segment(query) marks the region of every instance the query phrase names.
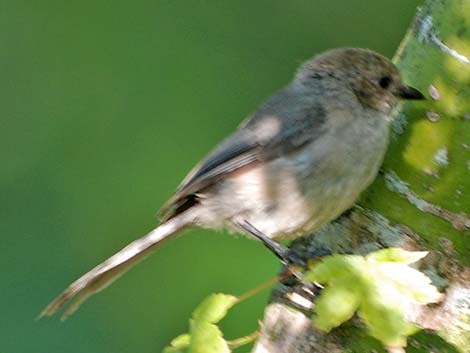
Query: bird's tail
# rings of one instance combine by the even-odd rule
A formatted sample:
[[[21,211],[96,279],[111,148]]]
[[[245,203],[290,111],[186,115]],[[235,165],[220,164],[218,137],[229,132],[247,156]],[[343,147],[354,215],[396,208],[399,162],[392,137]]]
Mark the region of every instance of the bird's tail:
[[[194,221],[194,210],[190,209],[163,223],[146,235],[134,241],[112,256],[83,275],[75,281],[40,313],[39,318],[53,315],[70,300],[75,299],[62,316],[62,321],[76,311],[79,307],[87,298],[103,289],[109,285],[126,271],[142,260],[154,250],[156,246],[166,239],[178,233],[184,228],[191,225]]]

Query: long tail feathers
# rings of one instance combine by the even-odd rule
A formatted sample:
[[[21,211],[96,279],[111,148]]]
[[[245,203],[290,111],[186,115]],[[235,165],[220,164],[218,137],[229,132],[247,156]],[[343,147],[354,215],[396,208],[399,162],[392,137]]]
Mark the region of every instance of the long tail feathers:
[[[82,276],[74,282],[62,293],[47,306],[39,315],[37,319],[47,316],[53,315],[69,301],[75,299],[67,309],[62,316],[62,320],[64,320],[79,308],[80,305],[89,297],[105,288],[118,278],[126,271],[142,260],[154,250],[156,246],[192,223],[194,219],[192,210],[188,210],[160,225],[156,228],[146,235],[134,241],[112,256]]]

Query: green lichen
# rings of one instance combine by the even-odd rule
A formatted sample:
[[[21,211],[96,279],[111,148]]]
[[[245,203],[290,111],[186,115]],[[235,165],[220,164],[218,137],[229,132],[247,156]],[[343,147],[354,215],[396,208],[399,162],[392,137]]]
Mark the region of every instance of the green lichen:
[[[422,212],[429,205],[435,205],[456,215],[463,213],[470,214],[470,174],[468,168],[470,157],[470,150],[464,147],[470,145],[470,121],[465,118],[470,109],[470,64],[466,63],[470,56],[470,8],[469,1],[453,0],[427,1],[418,16],[413,27],[408,33],[395,59],[396,63],[401,70],[406,82],[424,92],[429,92],[431,85],[440,93],[435,98],[420,103],[412,102],[405,105],[400,116],[400,122],[406,116],[407,125],[399,124],[398,134],[393,138],[385,162],[385,169],[392,170],[402,183],[392,183],[380,176],[362,200],[362,205],[379,213],[396,223],[406,224],[421,235],[428,248],[437,248],[439,237],[445,236],[453,242],[459,262],[463,265],[470,265],[470,243],[469,239],[470,231],[464,227],[457,229],[454,224],[436,214]],[[411,200],[397,190],[405,185],[413,196]],[[437,113],[440,118],[432,122],[426,117],[429,112]]]

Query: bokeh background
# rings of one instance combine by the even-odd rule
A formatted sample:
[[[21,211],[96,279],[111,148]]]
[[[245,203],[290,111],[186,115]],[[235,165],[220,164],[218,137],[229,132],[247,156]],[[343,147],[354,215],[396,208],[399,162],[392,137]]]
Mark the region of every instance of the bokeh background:
[[[265,98],[290,80],[296,67],[314,54],[333,47],[346,46],[368,47],[391,57],[402,38],[420,1],[307,0],[195,1],[170,0],[104,1],[45,1],[1,0],[0,5],[0,305],[0,352],[159,353],[171,338],[186,331],[192,309],[212,291],[240,294],[271,278],[278,271],[278,261],[259,244],[244,238],[202,230],[190,230],[185,236],[169,241],[151,257],[105,291],[94,297],[64,324],[56,317],[39,321],[34,320],[39,311],[75,278],[156,225],[155,211],[171,194],[186,172]],[[235,308],[222,324],[226,337],[235,338],[255,330],[270,292],[265,291]]]

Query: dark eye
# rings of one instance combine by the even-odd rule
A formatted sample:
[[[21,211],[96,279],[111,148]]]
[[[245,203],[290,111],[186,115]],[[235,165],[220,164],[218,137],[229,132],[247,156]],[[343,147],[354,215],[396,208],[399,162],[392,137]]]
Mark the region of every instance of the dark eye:
[[[384,88],[382,89],[387,89],[390,85],[392,81],[392,80],[389,76],[385,76],[380,78],[379,83],[380,87]]]

